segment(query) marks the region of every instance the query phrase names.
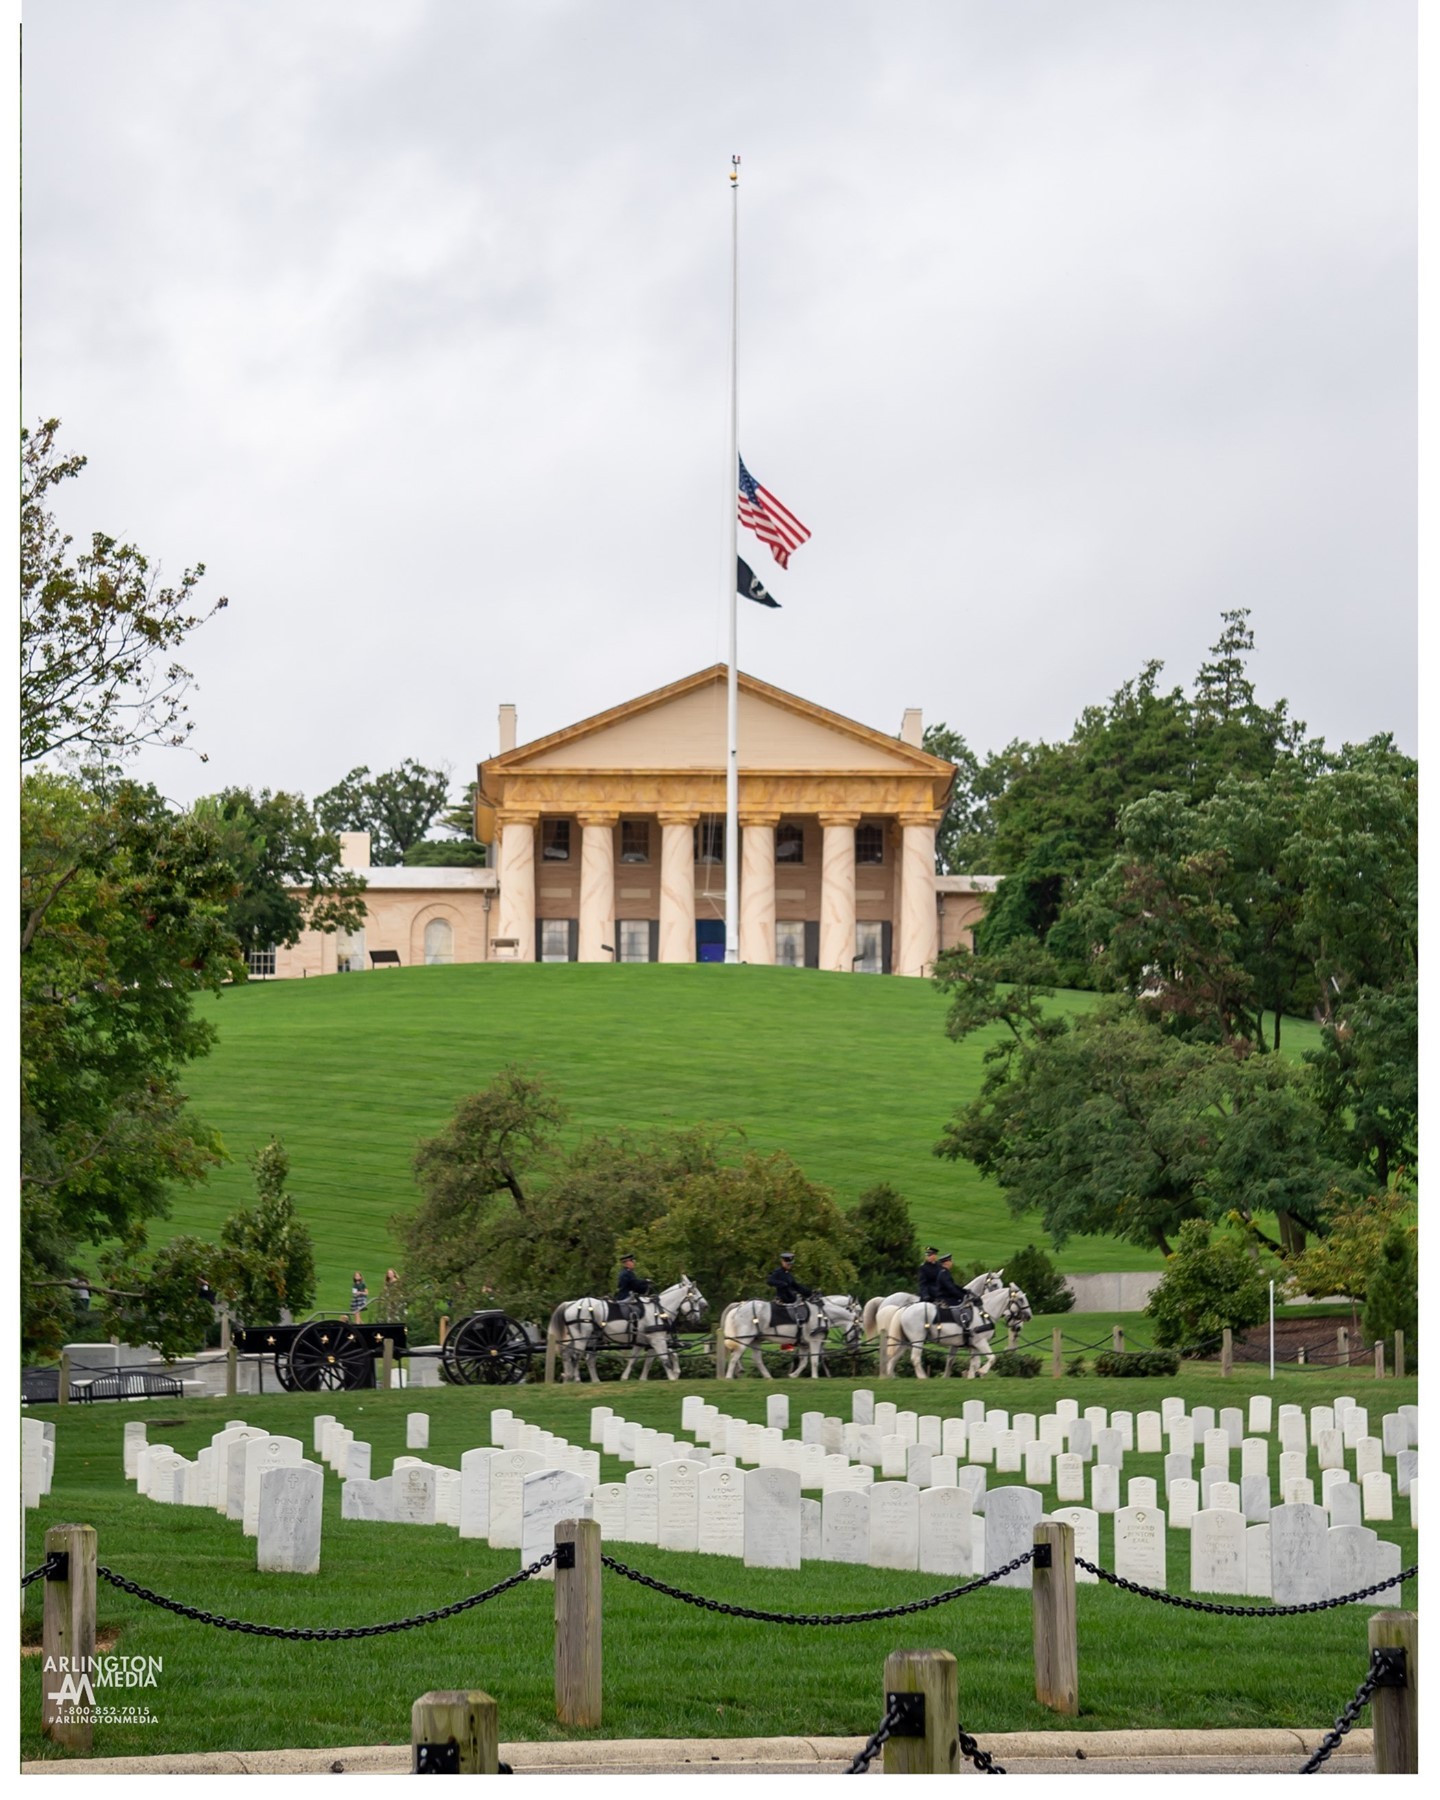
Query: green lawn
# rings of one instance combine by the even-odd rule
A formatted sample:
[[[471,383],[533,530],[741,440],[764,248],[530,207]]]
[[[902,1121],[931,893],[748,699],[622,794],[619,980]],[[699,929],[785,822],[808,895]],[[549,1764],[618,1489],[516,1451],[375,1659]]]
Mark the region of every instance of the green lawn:
[[[317,1644],[273,1642],[182,1620],[101,1584],[99,1622],[119,1632],[117,1654],[164,1658],[158,1687],[141,1692],[159,1723],[97,1730],[96,1755],[407,1742],[410,1702],[425,1690],[480,1686],[497,1697],[503,1738],[860,1734],[873,1729],[884,1656],[895,1647],[950,1647],[960,1660],[961,1719],[972,1733],[1072,1727],[1033,1701],[1030,1597],[1023,1590],[985,1590],[918,1617],[837,1629],[774,1626],[724,1618],[663,1598],[607,1572],[604,1584],[605,1719],[599,1732],[564,1731],[554,1723],[552,1605],[549,1589],[526,1584],[456,1619],[377,1639]],[[36,1411],[58,1421],[54,1491],[27,1521],[28,1563],[39,1563],[44,1526],[67,1519],[97,1526],[100,1563],[166,1595],[233,1618],[306,1626],[372,1623],[430,1611],[514,1573],[519,1555],[460,1540],[454,1531],[341,1521],[338,1480],[327,1473],[321,1573],[315,1578],[260,1576],[239,1525],[197,1508],[158,1508],[121,1481],[123,1422],[144,1416],[151,1438],[192,1457],[229,1416],[309,1440],[313,1415],[331,1411],[374,1446],[377,1474],[404,1450],[405,1412],[421,1406],[431,1415],[431,1456],[454,1467],[465,1448],[489,1441],[489,1408],[506,1403],[530,1420],[587,1443],[590,1404],[603,1400],[634,1418],[678,1431],[682,1393],[700,1391],[733,1414],[763,1420],[767,1383],[738,1381],[573,1389],[533,1387],[260,1398]],[[1274,1621],[1182,1612],[1103,1586],[1079,1588],[1081,1727],[1329,1726],[1364,1674],[1369,1604]],[[788,1611],[855,1611],[925,1596],[950,1585],[942,1578],[813,1563],[798,1572],[748,1571],[735,1561],[617,1545],[621,1560],[707,1597]],[[1327,1401],[1339,1390],[1334,1374],[1287,1372],[1272,1384],[1186,1370],[1170,1381],[1002,1380],[903,1387],[910,1404],[951,1415],[971,1396],[1011,1410],[1045,1411],[1061,1393],[1085,1403],[1140,1410],[1175,1392],[1193,1404],[1241,1404],[1252,1389],[1305,1404]],[[38,1734],[40,1659],[22,1660],[22,1754],[53,1754]],[[1354,1370],[1345,1388],[1378,1415],[1417,1396],[1414,1379],[1377,1383]],[[1170,1533],[1168,1589],[1188,1593],[1188,1537]],[[1404,1501],[1382,1533],[1400,1543],[1406,1568],[1417,1555]],[[829,1381],[813,1403],[848,1417],[851,1382]],[[1127,1455],[1124,1473],[1163,1476],[1162,1457]],[[815,1390],[790,1386],[792,1430]],[[39,1583],[26,1594],[31,1630],[40,1613]],[[1112,1562],[1111,1527],[1103,1522],[1100,1561]],[[606,1480],[624,1472],[605,1458]]]
[[[1029,1240],[1045,1241],[1036,1223],[1012,1219],[998,1189],[969,1167],[936,1160],[930,1150],[951,1110],[979,1090],[986,1036],[956,1046],[942,1032],[946,1000],[926,982],[854,978],[803,970],[707,966],[489,965],[413,969],[229,989],[200,1003],[221,1031],[218,1047],[186,1076],[195,1110],[222,1132],[232,1160],[201,1189],[176,1196],[174,1228],[209,1235],[252,1194],[246,1160],[272,1132],[282,1136],[293,1159],[292,1186],[316,1237],[322,1304],[343,1303],[354,1268],[364,1270],[373,1293],[397,1253],[385,1221],[415,1203],[409,1163],[416,1141],[438,1129],[459,1097],[484,1085],[507,1061],[522,1061],[550,1077],[570,1110],[570,1139],[588,1131],[712,1122],[735,1126],[756,1149],[785,1148],[846,1206],[870,1184],[887,1179],[907,1194],[919,1231],[953,1248],[959,1261],[999,1261]],[[1076,1239],[1063,1252],[1066,1272],[1156,1267],[1155,1254],[1111,1239]],[[1292,1052],[1310,1040],[1300,1025],[1286,1030]],[[1094,997],[1073,993],[1056,1004],[1087,1007]]]

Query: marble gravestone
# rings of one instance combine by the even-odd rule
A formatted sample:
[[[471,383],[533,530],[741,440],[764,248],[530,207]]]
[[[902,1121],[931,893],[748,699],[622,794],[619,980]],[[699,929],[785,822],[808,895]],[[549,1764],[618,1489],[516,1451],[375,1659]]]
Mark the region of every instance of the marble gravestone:
[[[658,1472],[650,1466],[631,1470],[626,1476],[627,1498],[627,1542],[656,1545],[658,1538]]]
[[[1238,1509],[1203,1509],[1194,1513],[1190,1528],[1190,1586],[1194,1593],[1244,1594],[1247,1590],[1246,1551],[1246,1521]]]
[[[139,1451],[145,1447],[148,1428],[144,1422],[134,1421],[123,1424],[123,1466],[125,1478],[133,1480],[136,1476]]]
[[[1362,1494],[1358,1484],[1346,1481],[1332,1483],[1323,1497],[1331,1528],[1346,1526],[1360,1526],[1362,1522]]]
[[[394,1522],[394,1507],[392,1491],[393,1477],[388,1476],[377,1479],[353,1478],[345,1483],[341,1491],[341,1520]]]
[[[506,1449],[491,1456],[489,1464],[489,1517],[488,1540],[492,1548],[519,1549],[521,1545],[522,1524],[523,1484],[525,1476],[546,1466],[544,1455],[536,1450]],[[397,1519],[401,1511],[397,1502]]]
[[[1323,1508],[1309,1504],[1286,1503],[1272,1509],[1269,1520],[1271,1557],[1271,1590],[1276,1606],[1300,1605],[1331,1598],[1328,1522]]]
[[[744,1500],[744,1563],[746,1567],[798,1569],[801,1565],[801,1491],[799,1475],[790,1469],[759,1469],[746,1474]],[[913,1496],[918,1492],[906,1482],[898,1484]]]
[[[493,1457],[503,1453],[491,1448],[481,1447],[462,1453],[460,1470],[461,1482],[458,1532],[461,1539],[488,1539],[490,1519],[490,1463]]]
[[[586,1484],[582,1477],[570,1471],[554,1468],[545,1468],[525,1474],[522,1479],[520,1569],[528,1568],[555,1549],[554,1533],[556,1524],[566,1519],[582,1518],[588,1515]],[[539,1571],[538,1579],[554,1580],[554,1562]]]
[[[1272,1426],[1272,1398],[1268,1395],[1258,1394],[1250,1396],[1247,1413],[1247,1428],[1250,1434],[1264,1436],[1270,1433]]]
[[[697,1549],[699,1553],[743,1557],[744,1551],[745,1486],[750,1478],[739,1468],[721,1467],[702,1469],[696,1479],[697,1507]]]
[[[303,1459],[303,1445],[299,1439],[288,1437],[268,1437],[250,1441],[246,1446],[244,1465],[244,1489],[242,1503],[242,1530],[245,1536],[255,1536],[258,1532],[260,1489],[261,1474],[268,1468],[299,1465]]]
[[[1125,1579],[1163,1590],[1166,1585],[1166,1519],[1154,1506],[1132,1506],[1116,1511],[1114,1518],[1115,1574]]]
[[[1158,1506],[1157,1481],[1152,1477],[1132,1477],[1126,1483],[1126,1507],[1131,1509],[1144,1507],[1154,1511]]]
[[[1136,1448],[1140,1454],[1160,1454],[1164,1449],[1161,1414],[1152,1410],[1145,1410],[1138,1413],[1135,1420]]]
[[[323,1470],[316,1463],[302,1462],[267,1466],[259,1478],[257,1525],[257,1570],[262,1573],[317,1574],[320,1564],[323,1487]]]
[[[820,1560],[822,1556],[822,1502],[801,1496],[801,1553],[802,1563]]]
[[[1056,1507],[1047,1516],[1052,1520],[1069,1525],[1074,1533],[1074,1555],[1096,1565],[1100,1563],[1099,1546],[1099,1515],[1087,1507]],[[1076,1583],[1098,1584],[1099,1576],[1079,1567],[1078,1562],[1074,1572]]]
[[[398,1523],[429,1526],[436,1524],[437,1470],[428,1464],[413,1463],[400,1467],[397,1462],[390,1478],[394,1520]]]
[[[851,1418],[856,1425],[874,1423],[875,1396],[872,1390],[857,1389],[852,1392],[851,1400],[852,1408]]]
[[[414,1412],[407,1415],[407,1434],[406,1439],[407,1449],[426,1449],[429,1444],[429,1415],[422,1412]]]
[[[602,1484],[595,1489],[592,1498],[592,1513],[600,1527],[602,1542],[607,1543],[625,1541],[627,1536],[627,1490],[625,1482],[610,1482]]]
[[[665,1550],[696,1551],[698,1547],[698,1480],[701,1465],[684,1459],[667,1461],[657,1469],[657,1546]]]
[[[986,1514],[986,1574],[1002,1567],[1033,1547],[1033,1530],[1044,1511],[1042,1496],[1036,1491],[1024,1486],[1008,1485],[990,1491],[987,1497]],[[1031,1587],[1031,1566],[1028,1562],[997,1581],[996,1587]]]
[[[1097,1513],[1108,1514],[1114,1513],[1119,1508],[1119,1492],[1120,1470],[1118,1466],[1098,1463],[1091,1469],[1091,1487],[1090,1504]]]
[[[1188,1477],[1174,1480],[1168,1487],[1169,1524],[1172,1529],[1190,1530],[1193,1519],[1199,1509],[1199,1483]]]
[[[968,1576],[975,1572],[973,1558],[973,1514],[968,1491],[952,1487],[933,1487],[920,1493],[918,1512],[918,1569],[930,1573]]]
[[[1246,1596],[1268,1598],[1271,1594],[1271,1570],[1270,1527],[1267,1523],[1246,1526]]]
[[[1368,1521],[1389,1521],[1393,1519],[1393,1492],[1391,1475],[1384,1471],[1374,1471],[1364,1475],[1361,1482],[1363,1516]]]
[[[822,1503],[821,1550],[822,1560],[864,1565],[869,1559],[870,1519],[869,1491],[834,1489],[825,1493]]]
[[[1083,1461],[1079,1456],[1067,1452],[1055,1458],[1055,1485],[1057,1498],[1061,1501],[1083,1502],[1085,1498],[1085,1478]]]
[[[1380,1579],[1377,1554],[1378,1534],[1369,1528],[1356,1524],[1329,1528],[1327,1535],[1333,1598],[1356,1594],[1362,1588],[1373,1585]],[[1373,1607],[1381,1603],[1375,1595],[1351,1603]]]
[[[918,1567],[920,1490],[908,1482],[882,1481],[872,1485],[868,1492],[870,1511],[870,1540],[868,1561],[872,1567],[887,1569],[912,1570]]]

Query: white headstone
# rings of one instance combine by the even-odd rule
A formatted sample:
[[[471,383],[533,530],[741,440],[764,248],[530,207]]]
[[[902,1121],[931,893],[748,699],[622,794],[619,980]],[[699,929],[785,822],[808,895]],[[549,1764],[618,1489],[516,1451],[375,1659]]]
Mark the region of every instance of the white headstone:
[[[1220,1410],[1218,1421],[1219,1427],[1227,1432],[1232,1448],[1238,1448],[1244,1438],[1244,1413],[1239,1407],[1227,1407]]]
[[[520,1569],[527,1568],[553,1552],[555,1526],[564,1519],[584,1518],[588,1512],[586,1485],[581,1477],[570,1471],[552,1468],[529,1472],[522,1479]],[[538,1579],[554,1580],[554,1562],[540,1571]]]
[[[1354,1466],[1357,1480],[1362,1480],[1365,1475],[1380,1469],[1383,1465],[1382,1440],[1371,1436],[1361,1438],[1357,1441],[1354,1451]]]
[[[1267,1523],[1272,1504],[1271,1484],[1268,1475],[1243,1476],[1240,1484],[1240,1497],[1241,1509],[1248,1523]]]
[[[1353,1405],[1345,1414],[1343,1424],[1343,1441],[1346,1449],[1353,1449],[1361,1438],[1369,1435],[1368,1409]]]
[[[873,1410],[873,1422],[882,1434],[894,1433],[896,1416],[899,1409],[895,1402],[887,1400],[875,1403]]]
[[[766,1395],[766,1426],[783,1430],[788,1429],[790,1422],[789,1396],[782,1393]]]
[[[1323,1431],[1327,1432],[1336,1429],[1336,1421],[1335,1410],[1333,1406],[1318,1404],[1309,1408],[1309,1437],[1312,1445],[1318,1445],[1319,1434]]]
[[[1330,1483],[1323,1496],[1325,1506],[1331,1527],[1360,1526],[1362,1522],[1362,1493],[1359,1485],[1345,1480]]]
[[[602,1542],[624,1541],[627,1536],[627,1487],[625,1482],[602,1483],[595,1489],[592,1498],[593,1515],[600,1527]]]
[[[1331,1598],[1328,1546],[1328,1520],[1323,1508],[1310,1504],[1285,1503],[1272,1509],[1270,1517],[1272,1595],[1277,1605],[1300,1605]]]
[[[1314,1482],[1307,1477],[1283,1482],[1281,1490],[1282,1504],[1300,1504],[1309,1505],[1314,1503]]]
[[[1189,1530],[1194,1517],[1199,1510],[1199,1484],[1191,1478],[1178,1478],[1168,1484],[1167,1496],[1170,1528],[1175,1529]]]
[[[136,1475],[139,1451],[145,1446],[148,1427],[143,1421],[125,1422],[123,1429],[123,1442],[124,1474],[127,1479],[134,1479]]]
[[[822,1502],[801,1496],[801,1552],[802,1562],[821,1560],[823,1551],[822,1536]]]
[[[462,1500],[462,1475],[460,1471],[439,1465],[436,1469],[436,1524],[459,1528]]]
[[[633,1543],[656,1544],[658,1540],[658,1473],[654,1468],[646,1467],[633,1470],[626,1476],[627,1496],[627,1540]]]
[[[1194,1513],[1190,1527],[1190,1586],[1194,1593],[1245,1594],[1247,1585],[1246,1556],[1246,1525],[1243,1515],[1236,1509],[1204,1509]]]
[[[923,1414],[919,1416],[917,1430],[917,1443],[939,1452],[943,1447],[943,1420],[936,1414]]]
[[[1070,1453],[1078,1455],[1087,1462],[1091,1460],[1094,1447],[1092,1422],[1088,1419],[1082,1418],[1069,1422],[1066,1434],[1067,1449]]]
[[[1025,1412],[1017,1412],[1012,1418],[1011,1427],[1019,1436],[1023,1445],[1038,1440],[1038,1420],[1036,1414]]]
[[[1131,1509],[1140,1508],[1156,1511],[1159,1505],[1156,1479],[1152,1477],[1131,1477],[1126,1484],[1126,1506]]]
[[[1332,1428],[1320,1431],[1315,1441],[1316,1464],[1320,1470],[1345,1467],[1343,1436],[1338,1430]]]
[[[713,1467],[701,1471],[697,1478],[697,1548],[700,1553],[740,1557],[744,1552],[745,1485],[749,1477],[737,1468]]]
[[[393,1477],[389,1476],[377,1479],[352,1478],[345,1483],[341,1491],[341,1518],[347,1520],[394,1522],[394,1509],[392,1491]]]
[[[918,1487],[930,1486],[934,1453],[929,1447],[918,1443],[908,1447],[906,1453],[905,1480]]]
[[[1197,1444],[1203,1441],[1205,1432],[1216,1428],[1216,1417],[1215,1408],[1202,1404],[1194,1407],[1191,1412],[1194,1435]]]
[[[488,1540],[492,1548],[520,1549],[521,1545],[523,1509],[523,1483],[525,1476],[546,1466],[543,1453],[513,1448],[491,1456],[489,1467],[489,1519]]]
[[[1246,1534],[1246,1594],[1250,1597],[1271,1597],[1271,1572],[1270,1527],[1267,1523],[1247,1525]]]
[[[904,1438],[898,1434],[886,1434],[880,1440],[880,1474],[886,1478],[905,1478],[907,1471],[907,1445]]]
[[[1407,1496],[1417,1471],[1418,1451],[1403,1449],[1395,1456],[1395,1491],[1397,1495]]]
[[[1272,1399],[1270,1395],[1257,1394],[1251,1396],[1248,1401],[1247,1428],[1250,1433],[1256,1435],[1268,1435],[1272,1428]]]
[[[1076,1420],[1080,1415],[1079,1403],[1071,1397],[1065,1397],[1056,1401],[1054,1410],[1057,1417],[1063,1422],[1067,1423]],[[967,1410],[970,1403],[966,1402]]]
[[[1160,1589],[1166,1587],[1166,1523],[1164,1515],[1153,1506],[1131,1505],[1117,1511],[1114,1519],[1115,1573],[1122,1578]]]
[[[429,1445],[429,1414],[422,1412],[412,1412],[407,1415],[407,1428],[406,1443],[408,1449],[426,1449]]]
[[[1388,1521],[1393,1519],[1393,1496],[1391,1474],[1383,1471],[1374,1471],[1364,1475],[1361,1481],[1363,1517],[1368,1521]]]
[[[1307,1467],[1304,1452],[1282,1451],[1279,1460],[1279,1478],[1282,1485],[1290,1481],[1305,1477]]]
[[[1211,1428],[1203,1434],[1203,1467],[1218,1468],[1225,1472],[1227,1479],[1230,1465],[1231,1445],[1229,1434],[1221,1428]]]
[[[942,1451],[960,1458],[966,1455],[966,1427],[963,1418],[947,1417],[942,1422]]]
[[[994,1435],[990,1426],[982,1421],[977,1421],[967,1426],[968,1447],[967,1452],[968,1460],[975,1465],[993,1465]]]
[[[430,1526],[437,1522],[437,1469],[429,1464],[414,1463],[395,1467],[390,1478],[394,1520],[398,1523]]]
[[[1241,1511],[1241,1492],[1238,1484],[1221,1479],[1216,1479],[1211,1483],[1206,1503],[1206,1510]]]
[[[312,1450],[317,1453],[323,1452],[325,1444],[325,1436],[327,1428],[337,1422],[334,1416],[323,1412],[314,1416],[312,1423]]]
[[[1269,1468],[1268,1445],[1262,1437],[1246,1437],[1241,1444],[1241,1461],[1240,1470],[1242,1481],[1247,1477],[1266,1476]]]
[[[1123,1466],[1124,1450],[1121,1431],[1113,1428],[1107,1428],[1097,1433],[1095,1441],[1096,1463],[1112,1466],[1118,1470]]]
[[[1356,1524],[1329,1528],[1328,1537],[1332,1598],[1343,1598],[1373,1584],[1380,1579],[1377,1555],[1378,1534],[1362,1525]],[[1380,1603],[1375,1596],[1369,1596],[1355,1603],[1373,1607]]]
[[[1040,1416],[1037,1422],[1037,1439],[1051,1448],[1052,1456],[1062,1453],[1065,1448],[1064,1434],[1066,1422],[1057,1413],[1051,1412]]]
[[[1042,1495],[1026,1486],[1007,1485],[989,1491],[986,1500],[986,1574],[1002,1567],[1033,1547],[1033,1528],[1044,1513]],[[1020,1568],[1001,1578],[995,1585],[1028,1588],[1031,1584],[1031,1565],[1027,1562]]]
[[[1026,1484],[1032,1486],[1047,1486],[1051,1485],[1054,1459],[1050,1444],[1038,1439],[1025,1445],[1023,1473]]]
[[[1052,1519],[1070,1525],[1074,1533],[1074,1556],[1099,1565],[1099,1515],[1088,1507],[1056,1507],[1047,1516]],[[1098,1583],[1099,1577],[1076,1565],[1074,1573],[1077,1584]]]
[[[460,1472],[461,1480],[458,1534],[463,1539],[487,1539],[489,1531],[490,1511],[490,1462],[494,1456],[501,1453],[491,1448],[481,1447],[462,1453]]]
[[[314,1574],[319,1572],[323,1493],[323,1471],[317,1463],[306,1461],[268,1466],[260,1476],[257,1523],[257,1571],[264,1573]]]
[[[1184,1453],[1193,1456],[1195,1444],[1194,1420],[1178,1416],[1171,1420],[1167,1435],[1170,1454]]]
[[[869,1563],[876,1568],[910,1570],[918,1568],[919,1524],[919,1490],[907,1482],[880,1481],[869,1489],[870,1513],[870,1532]]]
[[[242,1529],[245,1536],[254,1536],[258,1532],[261,1473],[267,1468],[297,1466],[304,1460],[302,1442],[295,1437],[269,1437],[251,1440],[246,1445],[244,1469],[244,1490],[242,1504]]]
[[[746,1476],[744,1508],[744,1564],[749,1567],[799,1568],[801,1563],[801,1492],[799,1475],[787,1469],[760,1469]],[[905,1483],[908,1492],[913,1494],[917,1491]]]
[[[1091,1468],[1091,1489],[1090,1504],[1097,1513],[1107,1514],[1114,1513],[1119,1507],[1120,1470],[1117,1465],[1098,1463]]]
[[[661,1465],[657,1471],[657,1544],[659,1548],[680,1551],[695,1551],[697,1547],[698,1521],[698,1481],[701,1465],[688,1460],[672,1460]]]
[[[855,1424],[869,1424],[874,1422],[875,1397],[873,1391],[861,1388],[853,1390],[851,1398],[852,1411],[850,1416]]]
[[[822,1503],[822,1559],[829,1561],[864,1565],[869,1560],[870,1504],[868,1491],[833,1489],[825,1493]]]
[[[1293,1414],[1282,1414],[1279,1420],[1279,1442],[1283,1452],[1297,1452],[1303,1455],[1307,1447],[1307,1433],[1304,1417],[1297,1412]]]
[[[605,1422],[614,1416],[613,1409],[607,1406],[592,1406],[590,1413],[590,1443],[603,1446]],[[702,1409],[705,1403],[699,1395],[686,1395],[682,1402],[682,1423],[685,1429],[692,1429],[697,1409]]]
[[[505,1448],[505,1435],[514,1418],[513,1410],[504,1408],[494,1408],[490,1413],[491,1446]]]
[[[1085,1498],[1085,1466],[1082,1457],[1068,1452],[1055,1458],[1055,1486],[1057,1499],[1062,1502],[1083,1502]]]
[[[931,1487],[920,1493],[918,1511],[918,1569],[930,1573],[967,1576],[973,1573],[973,1516],[969,1492],[953,1487]]]
[[[1155,1411],[1145,1410],[1138,1413],[1136,1417],[1136,1449],[1139,1454],[1160,1454],[1163,1448],[1163,1441],[1161,1427],[1161,1415]]]
[[[824,1414],[817,1410],[811,1410],[802,1413],[800,1428],[801,1441],[806,1444],[823,1444]]]

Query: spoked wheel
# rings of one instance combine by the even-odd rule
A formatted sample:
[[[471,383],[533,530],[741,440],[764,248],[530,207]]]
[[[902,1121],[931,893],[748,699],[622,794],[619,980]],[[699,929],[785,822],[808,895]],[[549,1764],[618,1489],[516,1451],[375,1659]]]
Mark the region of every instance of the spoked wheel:
[[[289,1355],[289,1384],[292,1389],[306,1392],[356,1390],[370,1385],[374,1362],[360,1329],[347,1320],[319,1320],[307,1325],[296,1336]]]
[[[465,1385],[507,1385],[524,1381],[537,1346],[524,1326],[502,1313],[484,1312],[470,1316],[446,1339],[445,1354],[453,1380]]]
[[[273,1359],[275,1371],[281,1388],[285,1391],[296,1391],[296,1385],[291,1372],[288,1353],[277,1351]]]

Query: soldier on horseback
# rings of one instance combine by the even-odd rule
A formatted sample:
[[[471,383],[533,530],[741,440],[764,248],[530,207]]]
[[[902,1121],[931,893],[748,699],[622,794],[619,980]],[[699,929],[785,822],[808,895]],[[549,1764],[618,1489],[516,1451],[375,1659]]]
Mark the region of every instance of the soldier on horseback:
[[[925,1259],[920,1268],[917,1281],[917,1296],[920,1302],[936,1303],[936,1286],[940,1273],[937,1250],[935,1246],[927,1246],[925,1250]]]
[[[934,1280],[933,1302],[939,1307],[949,1309],[948,1320],[968,1328],[973,1312],[970,1293],[956,1283],[953,1274],[953,1258],[951,1253],[944,1253],[938,1257],[938,1266]],[[943,1323],[947,1315],[941,1314],[936,1317]]]
[[[643,1316],[643,1300],[652,1293],[650,1280],[638,1276],[635,1268],[636,1258],[631,1252],[622,1256],[617,1285],[616,1301],[633,1326],[638,1326]]]
[[[768,1284],[774,1290],[777,1304],[792,1308],[812,1296],[812,1290],[800,1283],[795,1277],[792,1266],[795,1259],[793,1251],[780,1254],[779,1265],[766,1279]],[[786,1316],[792,1320],[799,1316],[792,1313]]]

